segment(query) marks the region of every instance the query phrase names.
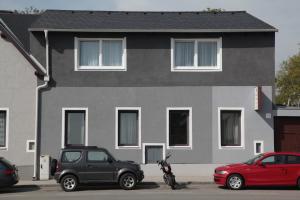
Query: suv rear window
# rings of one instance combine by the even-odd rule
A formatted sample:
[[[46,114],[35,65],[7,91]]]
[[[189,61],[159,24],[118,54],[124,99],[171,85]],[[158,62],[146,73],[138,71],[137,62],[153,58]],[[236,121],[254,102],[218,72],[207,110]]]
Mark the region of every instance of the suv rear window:
[[[77,161],[81,158],[81,151],[67,151],[63,152],[61,161],[67,163],[73,163]]]

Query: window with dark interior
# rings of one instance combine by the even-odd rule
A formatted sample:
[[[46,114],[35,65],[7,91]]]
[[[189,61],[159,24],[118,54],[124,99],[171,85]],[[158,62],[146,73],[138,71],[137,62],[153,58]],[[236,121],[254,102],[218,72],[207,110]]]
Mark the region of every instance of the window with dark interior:
[[[139,141],[139,111],[137,110],[118,110],[118,146],[138,146],[139,144],[138,139]]]
[[[85,133],[86,127],[86,121],[85,123],[86,118],[86,114],[85,110],[66,110],[65,113],[65,146],[81,146],[85,145],[85,137],[86,131]]]
[[[241,146],[241,111],[239,110],[221,110],[221,146]]]
[[[190,130],[189,129],[190,111],[188,110],[169,110],[169,146],[189,146],[189,134]]]
[[[0,148],[4,148],[6,147],[7,133],[6,134],[7,130],[7,111],[3,110],[0,110]]]

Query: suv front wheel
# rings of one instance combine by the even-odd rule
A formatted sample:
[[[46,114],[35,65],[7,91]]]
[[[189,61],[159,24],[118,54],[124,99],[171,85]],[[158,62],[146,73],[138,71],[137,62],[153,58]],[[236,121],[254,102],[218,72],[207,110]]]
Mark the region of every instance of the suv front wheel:
[[[67,175],[63,177],[60,184],[61,184],[62,189],[67,192],[75,191],[77,187],[78,183],[77,178],[73,175]]]
[[[119,181],[119,183],[121,187],[122,188],[126,190],[129,190],[134,189],[135,185],[136,187],[136,177],[131,173],[124,173],[126,174],[122,175]]]

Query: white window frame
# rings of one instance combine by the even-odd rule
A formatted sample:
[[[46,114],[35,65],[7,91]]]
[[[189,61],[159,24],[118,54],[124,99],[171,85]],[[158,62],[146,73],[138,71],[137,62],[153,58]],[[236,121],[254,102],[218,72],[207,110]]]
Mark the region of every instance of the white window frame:
[[[167,142],[166,140],[167,148],[168,149],[179,149],[190,150],[192,149],[193,139],[192,121],[193,120],[192,113],[192,107],[167,107],[166,110],[166,136]],[[188,110],[189,112],[189,125],[188,123],[189,129],[188,137],[189,141],[189,145],[187,146],[170,146],[169,143],[169,111],[173,111],[171,110]]]
[[[162,151],[163,154],[162,157],[164,160],[166,157],[165,143],[144,143],[142,144],[143,148],[142,146],[143,160],[142,160],[143,162],[141,163],[146,164],[146,154],[145,156],[146,151],[145,150],[146,146],[162,146],[163,150],[162,148],[163,153]]]
[[[88,146],[88,108],[86,107],[63,107],[62,110],[62,134],[61,147],[64,148],[65,148],[65,123],[66,125],[65,120],[65,115],[66,111],[85,111],[85,146]]]
[[[5,135],[6,142],[5,140],[5,145],[4,147],[0,147],[0,150],[8,150],[9,138],[9,108],[0,108],[0,111],[5,111],[6,113],[6,134],[5,132],[6,136]]]
[[[254,140],[254,155],[258,155],[262,153],[264,153],[264,141],[262,140]],[[259,153],[256,152],[256,144],[259,143],[261,144],[261,152]]]
[[[116,107],[115,110],[115,149],[141,149],[141,107]],[[136,146],[119,146],[119,139],[118,128],[119,123],[118,112],[123,110],[136,111],[138,111],[138,145]]]
[[[218,107],[218,141],[219,149],[244,149],[245,147],[245,131],[244,110],[246,110],[242,107]],[[239,146],[222,146],[221,143],[221,111],[241,111],[241,145]]]
[[[36,145],[35,142],[35,140],[27,140],[26,143],[26,152],[35,152],[35,148],[32,150],[29,149],[30,145],[29,145],[32,141],[34,144],[35,145]]]
[[[176,38],[171,38],[171,71],[174,72],[218,72],[222,71],[222,37],[218,38],[192,38],[188,39]],[[194,42],[194,65],[192,66],[176,66],[175,63],[175,43],[176,41],[189,42]],[[198,42],[217,42],[217,65],[215,66],[198,66]]]
[[[119,38],[84,38],[74,37],[74,62],[75,66],[74,70],[77,71],[126,71],[127,69],[127,65],[126,61],[127,57],[126,38],[127,37]],[[102,63],[102,41],[104,41],[105,40],[121,40],[122,42],[122,48],[123,52],[122,57],[122,65],[120,66],[103,66]],[[80,66],[80,54],[79,43],[82,41],[98,41],[99,43],[99,66]]]

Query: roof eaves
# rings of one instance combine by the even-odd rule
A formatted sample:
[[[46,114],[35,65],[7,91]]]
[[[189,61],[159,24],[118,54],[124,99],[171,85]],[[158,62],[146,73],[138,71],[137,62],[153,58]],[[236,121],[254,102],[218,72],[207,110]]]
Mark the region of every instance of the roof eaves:
[[[9,36],[10,40],[14,45],[20,52],[31,64],[38,72],[40,74],[45,75],[46,73],[46,71],[44,67],[30,54],[25,50],[23,45],[22,44],[19,40],[11,30],[1,18],[0,19],[0,24],[3,28],[3,29],[6,33]]]
[[[28,30],[32,32],[37,31],[43,31],[45,30],[53,32],[183,32],[200,33],[219,32],[278,32],[278,29],[274,28],[266,29],[71,29],[65,28],[67,29],[55,28],[29,28]]]

